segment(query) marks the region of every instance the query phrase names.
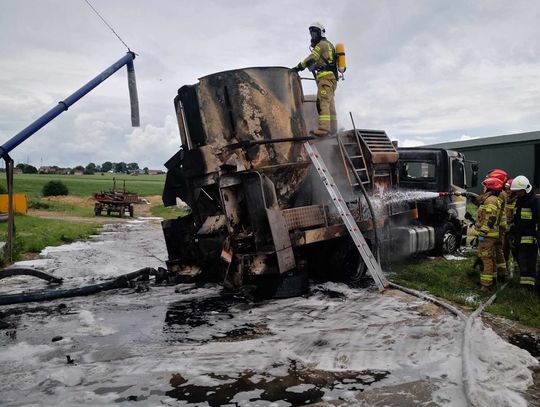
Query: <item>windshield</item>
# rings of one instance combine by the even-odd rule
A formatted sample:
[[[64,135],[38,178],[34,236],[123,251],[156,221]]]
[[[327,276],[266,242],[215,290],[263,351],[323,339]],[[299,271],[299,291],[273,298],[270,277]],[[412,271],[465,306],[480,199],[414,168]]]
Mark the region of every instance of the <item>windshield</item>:
[[[432,182],[436,181],[436,166],[434,162],[400,161],[400,166],[399,171],[400,177],[400,181],[409,182]]]

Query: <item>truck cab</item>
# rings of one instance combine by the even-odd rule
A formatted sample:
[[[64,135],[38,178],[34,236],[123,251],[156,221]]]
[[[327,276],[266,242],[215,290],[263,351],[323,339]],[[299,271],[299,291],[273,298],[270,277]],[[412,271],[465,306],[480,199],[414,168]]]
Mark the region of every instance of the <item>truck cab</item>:
[[[459,152],[437,148],[413,147],[409,148],[398,148],[399,157],[398,164],[398,171],[399,187],[403,189],[427,191],[437,193],[444,192],[450,195],[433,197],[433,199],[418,201],[418,220],[421,224],[434,227],[435,231],[435,254],[452,254],[465,244],[465,239],[467,235],[467,225],[465,220],[466,206],[466,198],[461,196],[455,196],[450,193],[465,192],[469,186],[467,180],[466,161],[464,156]],[[476,183],[477,175],[477,168],[473,162],[472,169],[471,184]]]

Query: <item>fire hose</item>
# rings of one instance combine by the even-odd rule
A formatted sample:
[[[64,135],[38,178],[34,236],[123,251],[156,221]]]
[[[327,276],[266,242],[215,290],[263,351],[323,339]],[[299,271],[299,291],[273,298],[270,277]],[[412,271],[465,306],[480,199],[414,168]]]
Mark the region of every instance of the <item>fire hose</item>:
[[[473,369],[470,360],[470,348],[468,345],[470,341],[472,325],[477,317],[479,317],[484,310],[495,301],[497,294],[506,287],[508,282],[501,286],[488,300],[483,303],[472,313],[468,316],[454,306],[425,293],[413,289],[407,288],[389,281],[388,283],[390,287],[433,303],[446,309],[461,319],[465,322],[461,352],[462,354],[462,379],[465,397],[468,406],[475,406],[474,397],[472,393],[471,384],[474,380]]]
[[[8,294],[0,296],[0,305],[6,305],[42,301],[49,301],[62,298],[67,298],[90,295],[109,290],[128,287],[132,281],[138,278],[143,278],[148,279],[150,275],[156,275],[157,271],[152,268],[147,267],[136,271],[122,275],[110,281],[86,286],[62,290],[54,290],[29,293]],[[19,273],[12,273],[11,276],[28,274],[29,275],[44,275],[40,277],[45,279],[52,278],[57,279],[44,273],[38,272],[36,269],[29,273],[27,268]],[[13,272],[16,270],[7,270]]]

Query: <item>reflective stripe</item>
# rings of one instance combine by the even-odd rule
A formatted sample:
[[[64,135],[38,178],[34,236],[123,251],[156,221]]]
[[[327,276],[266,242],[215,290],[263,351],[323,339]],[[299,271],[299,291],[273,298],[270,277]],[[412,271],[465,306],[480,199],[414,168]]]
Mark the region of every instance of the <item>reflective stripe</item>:
[[[520,242],[522,244],[534,244],[535,242],[535,237],[531,236],[522,236]]]
[[[500,263],[498,264],[497,265],[497,269],[506,269],[506,263]]]
[[[535,278],[529,277],[521,277],[520,280],[520,284],[523,285],[535,285]]]
[[[480,276],[480,280],[486,282],[492,282],[493,280],[493,275],[489,274],[481,274]]]
[[[330,115],[319,115],[319,121],[329,121],[331,120]]]
[[[489,204],[485,205],[485,210],[490,213],[498,210],[499,209],[497,205],[492,204]]]
[[[521,219],[530,220],[532,220],[532,216],[533,214],[531,209],[529,208],[522,208],[521,211],[520,215]]]
[[[325,76],[332,75],[333,75],[333,72],[331,71],[323,71],[319,73],[318,73],[316,78],[317,80]]]
[[[492,231],[494,232],[490,232],[485,235],[486,237],[497,238],[500,236],[499,232],[497,231]]]

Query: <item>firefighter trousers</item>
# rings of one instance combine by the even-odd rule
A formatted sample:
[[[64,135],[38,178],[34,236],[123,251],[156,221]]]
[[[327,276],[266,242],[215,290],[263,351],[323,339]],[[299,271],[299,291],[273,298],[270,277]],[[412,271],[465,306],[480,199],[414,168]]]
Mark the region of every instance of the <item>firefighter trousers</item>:
[[[318,91],[317,95],[317,99],[319,106],[319,121],[318,130],[326,132],[337,133],[337,120],[334,97],[335,92],[337,85],[337,81],[333,74],[321,77],[317,82]]]
[[[494,275],[496,268],[496,247],[498,242],[498,238],[491,238],[485,237],[479,242],[477,252],[479,257],[483,264],[483,269],[480,276],[480,284],[483,286],[489,287],[493,285]]]
[[[537,273],[537,269],[538,247],[536,244],[520,244],[518,248],[518,261],[520,273],[520,285],[524,286],[528,286],[534,288],[536,281]]]
[[[496,245],[496,263],[497,277],[502,278],[506,277],[507,273],[507,263],[503,248],[506,237],[506,233],[502,232],[501,233]]]

